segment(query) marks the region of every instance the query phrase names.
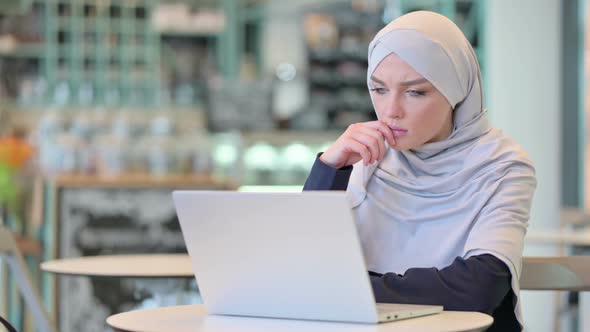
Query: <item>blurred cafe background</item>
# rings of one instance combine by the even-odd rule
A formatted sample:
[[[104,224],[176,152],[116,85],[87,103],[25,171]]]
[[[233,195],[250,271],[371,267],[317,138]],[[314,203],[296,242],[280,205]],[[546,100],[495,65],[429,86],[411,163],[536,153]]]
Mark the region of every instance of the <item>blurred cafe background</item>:
[[[59,331],[110,331],[103,320],[109,315],[132,309],[200,302],[195,279],[138,280],[59,276],[40,271],[38,263],[52,259],[111,254],[181,253],[186,251],[169,192],[176,189],[263,191],[300,191],[317,154],[331,144],[349,124],[376,119],[366,86],[367,46],[377,31],[394,18],[415,10],[432,10],[446,15],[460,27],[476,51],[483,73],[485,101],[493,124],[515,138],[528,151],[536,165],[538,182],[529,231],[570,229],[581,232],[590,231],[590,190],[587,118],[587,0],[187,0],[0,0],[0,226],[10,230],[27,261],[28,271]],[[590,331],[590,297],[581,293],[524,292],[523,308],[528,331]],[[34,321],[9,268],[0,259],[0,314],[22,331],[35,331]],[[525,255],[588,254],[590,246],[532,241],[525,244]]]

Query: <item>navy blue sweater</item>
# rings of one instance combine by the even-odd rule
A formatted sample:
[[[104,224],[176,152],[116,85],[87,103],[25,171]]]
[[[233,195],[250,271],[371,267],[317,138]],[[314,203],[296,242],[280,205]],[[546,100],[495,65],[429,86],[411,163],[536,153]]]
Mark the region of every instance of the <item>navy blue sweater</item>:
[[[413,268],[406,271],[404,275],[400,275],[393,273],[380,274],[369,271],[373,290],[377,302],[386,303],[426,304],[443,305],[445,310],[469,311],[482,312],[493,316],[494,322],[488,331],[521,331],[521,327],[516,318],[514,311],[516,303],[516,297],[511,288],[511,274],[507,266],[500,260],[492,255],[484,254],[464,259],[458,256],[452,264],[442,269],[432,268]],[[322,163],[318,155],[303,190],[346,190],[352,170],[352,166],[336,169]]]

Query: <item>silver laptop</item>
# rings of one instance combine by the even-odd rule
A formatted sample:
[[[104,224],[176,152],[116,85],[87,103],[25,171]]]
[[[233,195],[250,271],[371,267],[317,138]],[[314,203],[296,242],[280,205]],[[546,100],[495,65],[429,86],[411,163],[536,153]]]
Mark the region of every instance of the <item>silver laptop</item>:
[[[371,323],[390,321],[438,313],[443,310],[442,306],[393,304],[376,304],[349,204],[344,192],[254,193],[219,191],[174,191],[173,197],[185,242],[187,246],[203,302],[211,314]]]

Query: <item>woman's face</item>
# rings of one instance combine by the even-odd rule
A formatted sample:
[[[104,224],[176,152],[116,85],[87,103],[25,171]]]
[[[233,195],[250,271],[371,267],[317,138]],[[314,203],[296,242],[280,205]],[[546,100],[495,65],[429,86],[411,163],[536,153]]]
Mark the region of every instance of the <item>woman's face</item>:
[[[396,140],[396,145],[392,147],[397,150],[405,150],[417,148],[426,143],[434,142],[446,139],[451,134],[453,126],[453,119],[451,106],[444,96],[429,82],[398,56],[392,53],[381,62],[372,74],[370,88],[378,119],[385,122],[392,130]]]

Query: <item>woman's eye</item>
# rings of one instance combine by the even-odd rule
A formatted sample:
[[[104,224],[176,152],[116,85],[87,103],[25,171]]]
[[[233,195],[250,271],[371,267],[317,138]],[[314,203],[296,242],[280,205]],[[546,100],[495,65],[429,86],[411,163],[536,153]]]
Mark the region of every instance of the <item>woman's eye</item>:
[[[386,90],[387,89],[381,88],[374,88],[369,91],[373,91],[380,95],[385,94]]]
[[[407,90],[406,93],[411,96],[416,97],[424,96],[426,93],[425,91],[419,90]]]

